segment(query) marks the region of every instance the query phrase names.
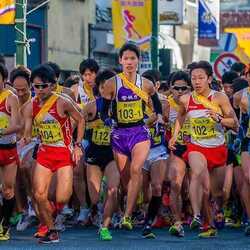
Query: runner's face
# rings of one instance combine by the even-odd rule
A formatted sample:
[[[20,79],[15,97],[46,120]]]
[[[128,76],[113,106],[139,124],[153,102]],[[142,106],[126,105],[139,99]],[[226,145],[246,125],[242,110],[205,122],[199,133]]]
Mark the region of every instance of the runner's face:
[[[234,93],[232,84],[225,83],[224,85],[223,83],[223,87],[225,92],[228,97],[232,97],[233,93]]]
[[[29,95],[29,86],[26,80],[22,77],[18,77],[14,79],[13,86],[15,89],[17,93],[18,98],[23,98],[25,96]]]
[[[45,99],[51,94],[52,90],[51,83],[43,83],[43,82],[39,77],[35,77],[33,81],[33,85],[35,92],[36,96],[41,100],[44,100]]]
[[[88,70],[90,69],[86,69],[84,73],[82,75],[83,81],[87,82],[89,85],[90,86],[93,88],[95,85],[96,73],[93,71]]]
[[[119,62],[122,66],[123,67],[123,71],[128,73],[132,73],[136,72],[138,66],[139,60],[135,52],[129,50],[125,50],[127,51],[124,51],[122,57],[119,58]]]
[[[178,99],[183,95],[187,93],[190,89],[187,83],[183,80],[176,80],[171,87],[171,93],[172,93],[174,98]]]
[[[201,94],[205,91],[209,89],[209,84],[211,83],[212,79],[211,75],[209,78],[204,69],[198,68],[196,69],[194,69],[191,74],[191,81],[194,89],[197,93]]]

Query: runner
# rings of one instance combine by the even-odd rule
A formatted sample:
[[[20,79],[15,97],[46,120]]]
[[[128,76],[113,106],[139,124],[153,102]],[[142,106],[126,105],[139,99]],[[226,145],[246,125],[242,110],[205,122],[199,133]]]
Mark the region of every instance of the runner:
[[[223,189],[225,174],[225,166],[227,158],[227,149],[225,145],[224,131],[222,127],[237,129],[237,119],[229,101],[228,97],[224,94],[210,89],[209,85],[212,80],[212,67],[207,61],[201,61],[192,65],[191,72],[191,79],[194,90],[191,94],[183,95],[180,99],[180,106],[175,125],[173,136],[169,142],[169,148],[176,151],[175,143],[176,143],[179,131],[186,117],[190,120],[191,143],[187,144],[187,149],[183,157],[188,163],[191,169],[190,192],[190,198],[193,210],[194,217],[191,223],[191,228],[195,228],[201,225],[201,211],[202,203],[205,209],[205,216],[209,225],[205,231],[199,234],[200,237],[212,237],[216,235],[217,231],[214,226],[212,221],[209,200],[209,196],[210,190],[220,210],[222,208],[224,195]]]
[[[187,144],[190,140],[189,123],[187,119],[179,132],[176,145],[176,150],[172,151],[170,155],[169,164],[169,178],[171,185],[170,198],[170,202],[171,210],[173,214],[175,221],[174,225],[170,226],[169,232],[173,235],[181,237],[185,236],[184,235],[184,229],[182,225],[182,202],[181,191],[184,177],[186,173],[186,164],[183,158],[183,154],[186,152]],[[180,107],[180,97],[184,95],[189,93],[191,88],[191,84],[189,76],[186,72],[182,71],[176,71],[172,76],[170,86],[171,95],[167,98],[170,106],[169,120],[170,126],[170,134],[174,133],[174,126],[177,116],[178,111]]]
[[[18,108],[18,97],[9,90],[5,88],[5,82],[8,77],[8,72],[6,67],[2,64],[0,64],[0,167],[1,165],[0,172],[2,179],[2,190],[3,200],[2,213],[0,216],[0,241],[10,240],[10,232],[9,234],[10,226],[9,221],[14,209],[15,205],[15,201],[14,190],[16,178],[18,158],[17,152],[16,141],[16,133],[21,129],[20,118],[20,114]]]
[[[73,92],[77,103],[81,109],[88,103],[95,100],[96,90],[95,78],[99,70],[99,67],[97,63],[94,59],[86,59],[81,62],[79,67],[79,71],[81,75],[82,80],[79,81],[79,83],[72,86],[71,89]],[[74,191],[80,203],[80,212],[78,217],[76,221],[82,225],[87,224],[89,220],[91,212],[89,208],[87,203],[88,197],[87,183],[86,176],[86,165],[83,160],[74,170]],[[88,144],[87,140],[83,140],[82,144],[85,150]]]
[[[112,110],[114,119],[116,124],[112,131],[111,140],[114,156],[121,174],[121,180],[124,187],[127,187],[127,203],[125,213],[122,222],[122,226],[130,231],[133,227],[131,217],[142,182],[142,168],[146,159],[147,159],[150,147],[150,139],[148,130],[144,125],[143,116],[144,102],[147,106],[152,102],[157,116],[156,123],[163,124],[162,115],[162,108],[156,92],[152,83],[136,73],[139,61],[140,53],[136,45],[127,42],[120,50],[119,55],[119,61],[123,68],[123,72],[110,79],[104,84],[102,113],[101,114],[102,119],[106,124],[110,122],[109,110],[111,102],[113,101],[113,106]]]
[[[149,203],[143,228],[142,235],[145,238],[154,238],[156,237],[151,228],[153,222],[158,213],[161,204],[162,188],[162,184],[165,178],[166,167],[167,163],[166,161],[168,156],[164,138],[164,132],[158,135],[156,131],[156,127],[154,123],[157,118],[155,114],[149,114],[145,116],[145,124],[149,127],[151,140],[151,144],[149,156],[145,162],[143,169],[143,191],[144,202],[146,201]],[[160,77],[158,71],[148,70],[142,74],[143,77],[149,80],[155,85],[155,90],[157,93],[160,86]],[[166,123],[168,119],[168,114],[166,97],[158,93],[159,98],[161,101],[163,109],[163,119]],[[150,184],[151,186],[151,192],[153,197],[149,198],[149,194]]]
[[[17,204],[19,201],[19,206],[22,212],[21,218],[17,224],[17,230],[20,231],[24,230],[34,221],[34,217],[35,213],[31,205],[31,200],[33,196],[32,191],[32,166],[33,162],[32,155],[37,141],[35,138],[27,145],[22,145],[22,141],[20,139],[22,138],[24,130],[24,120],[21,120],[22,124],[22,129],[17,135],[18,142],[17,143],[17,147],[19,158],[19,167],[17,173],[16,194],[16,198]],[[18,97],[19,103],[19,108],[21,116],[23,117],[23,112],[24,108],[28,103],[31,99],[30,82],[30,76],[31,72],[27,68],[23,66],[19,66],[13,70],[10,74],[10,81],[16,92]]]
[[[249,126],[250,122],[250,86],[242,91],[242,96],[241,100],[239,104],[241,111],[241,126],[243,130],[242,140],[241,145],[241,161],[243,173],[243,183],[241,183],[242,192],[242,196],[244,203],[245,209],[247,214],[248,220],[245,230],[245,234],[250,237],[250,170],[249,162],[250,158],[250,138],[250,131]],[[246,67],[245,72],[245,78],[248,82],[249,86],[250,84],[250,67]]]
[[[84,107],[87,123],[86,137],[89,143],[89,144],[86,150],[85,160],[87,164],[87,176],[88,188],[91,200],[92,206],[100,210],[98,211],[100,218],[102,215],[98,203],[99,201],[102,177],[106,175],[107,181],[107,194],[105,204],[104,203],[103,221],[99,232],[101,240],[113,240],[108,228],[114,211],[117,206],[117,191],[120,181],[119,172],[113,157],[112,149],[110,143],[110,136],[111,128],[104,125],[103,121],[100,118],[100,111],[102,100],[102,98],[97,98],[96,100],[89,103]],[[98,74],[96,84],[101,94],[102,92],[104,82],[116,74],[111,71],[106,70]]]
[[[83,136],[84,120],[82,116],[68,99],[53,93],[53,84],[55,84],[55,76],[51,68],[45,65],[41,65],[32,71],[31,80],[36,93],[36,97],[31,103],[26,106],[24,111],[25,115],[25,128],[24,141],[29,142],[31,137],[32,127],[33,122],[37,128],[41,141],[37,155],[37,164],[34,171],[33,182],[34,195],[38,205],[40,221],[47,226],[49,230],[46,235],[39,240],[40,243],[53,243],[59,241],[59,237],[53,222],[51,205],[48,199],[48,191],[53,173],[57,172],[56,200],[57,204],[62,205],[67,203],[72,193],[73,169],[73,162],[78,163],[82,155],[81,142]],[[77,138],[73,149],[72,144],[72,131],[70,117],[76,122],[78,131]]]

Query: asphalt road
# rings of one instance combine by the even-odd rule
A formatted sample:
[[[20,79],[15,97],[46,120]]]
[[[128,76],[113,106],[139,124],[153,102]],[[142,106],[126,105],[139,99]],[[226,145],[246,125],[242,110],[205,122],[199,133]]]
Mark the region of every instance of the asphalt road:
[[[95,250],[99,249],[104,250],[123,250],[127,249],[136,250],[146,250],[187,249],[197,250],[204,249],[228,249],[232,250],[243,249],[250,249],[250,237],[246,237],[244,234],[243,228],[239,229],[225,229],[221,230],[216,238],[206,239],[199,239],[197,236],[198,232],[192,232],[188,229],[185,230],[185,238],[177,238],[169,235],[167,229],[160,229],[154,230],[158,238],[151,240],[141,238],[141,229],[136,229],[130,232],[121,230],[112,231],[113,239],[111,242],[104,242],[99,240],[96,228],[71,228],[60,234],[60,242],[55,244],[43,245],[37,243],[37,240],[32,237],[35,228],[24,231],[26,232],[16,232],[12,229],[11,240],[7,242],[0,242],[0,249],[3,250],[7,249],[16,250],[14,249],[23,250],[43,249],[50,250],[71,250],[76,249]]]

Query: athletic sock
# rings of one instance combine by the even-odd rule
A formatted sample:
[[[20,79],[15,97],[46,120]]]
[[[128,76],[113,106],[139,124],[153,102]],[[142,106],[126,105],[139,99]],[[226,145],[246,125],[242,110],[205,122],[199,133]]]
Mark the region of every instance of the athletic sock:
[[[15,201],[16,203],[15,197],[14,197],[10,199],[7,199],[3,198],[3,226],[5,227],[9,227],[10,224],[9,221],[11,217],[15,206]]]
[[[161,197],[159,196],[152,196],[151,200],[148,207],[148,211],[145,221],[145,225],[151,225],[153,222],[157,214],[161,204]]]

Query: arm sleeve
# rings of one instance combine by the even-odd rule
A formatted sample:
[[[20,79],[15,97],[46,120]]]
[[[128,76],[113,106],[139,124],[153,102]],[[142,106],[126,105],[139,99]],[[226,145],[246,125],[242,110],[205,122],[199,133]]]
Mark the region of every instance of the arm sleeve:
[[[151,96],[151,99],[153,104],[154,110],[156,114],[162,114],[162,106],[157,93],[155,93],[155,94]]]

